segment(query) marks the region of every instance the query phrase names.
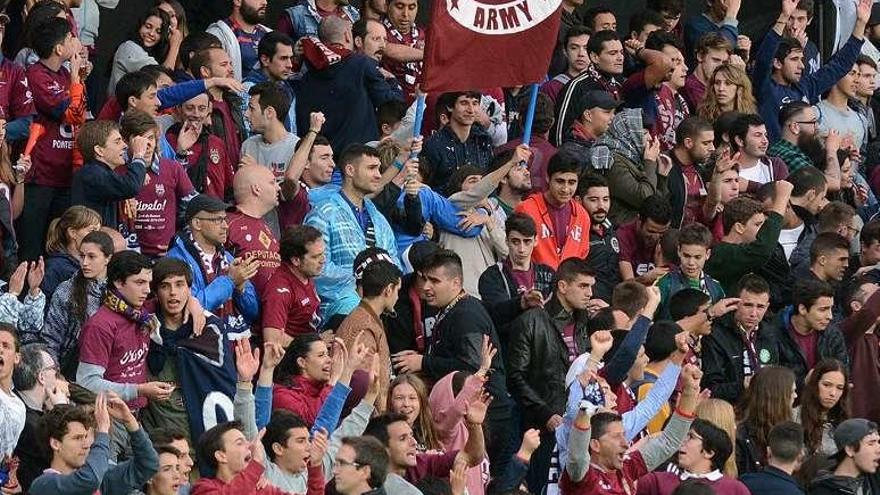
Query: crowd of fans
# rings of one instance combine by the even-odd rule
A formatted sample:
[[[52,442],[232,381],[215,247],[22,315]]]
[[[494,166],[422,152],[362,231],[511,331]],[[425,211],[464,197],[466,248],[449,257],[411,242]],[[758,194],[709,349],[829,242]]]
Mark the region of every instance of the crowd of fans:
[[[741,0],[707,0],[704,12],[684,12],[681,0],[652,0],[618,34],[616,11],[587,0],[562,0],[559,39],[537,98],[531,142],[522,143],[530,87],[488,88],[428,95],[424,122],[414,123],[423,75],[425,27],[417,24],[418,0],[305,0],[283,11],[274,30],[266,26],[267,0],[232,0],[231,14],[202,31],[190,30],[181,1],[157,0],[115,52],[106,86],[91,73],[100,30],[97,7],[117,8],[116,0],[27,0],[19,39],[2,40],[19,55],[0,61],[0,480],[3,494],[92,495],[384,494],[389,495],[683,495],[880,494],[880,339],[880,99],[875,99],[880,59],[880,4],[855,0],[857,18],[850,39],[826,60],[808,34],[814,0],[782,0],[778,18],[755,43],[737,29]],[[0,12],[0,37],[11,20]]]

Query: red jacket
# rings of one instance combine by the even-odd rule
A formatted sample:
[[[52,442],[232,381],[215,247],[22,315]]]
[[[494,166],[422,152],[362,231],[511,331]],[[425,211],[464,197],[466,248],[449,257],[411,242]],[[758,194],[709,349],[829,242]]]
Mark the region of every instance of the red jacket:
[[[542,193],[534,193],[521,202],[516,211],[530,216],[535,222],[538,234],[535,248],[531,259],[536,263],[544,264],[555,270],[562,261],[571,257],[586,259],[589,252],[590,242],[590,231],[591,225],[589,216],[581,204],[574,199],[570,200],[571,208],[571,218],[568,228],[568,235],[566,241],[561,250],[557,248],[557,242],[553,227],[553,222],[548,210],[548,206]]]
[[[194,485],[190,494],[194,495],[294,495],[268,484],[262,488],[257,488],[258,483],[265,470],[264,465],[252,460],[246,467],[228,483],[215,478],[200,478]],[[313,466],[309,466],[307,493],[302,495],[324,495],[325,491],[324,478],[321,466]]]
[[[290,410],[301,418],[311,427],[314,423],[323,404],[333,388],[327,383],[314,381],[302,375],[292,377],[292,386],[275,385],[273,391],[273,408]]]

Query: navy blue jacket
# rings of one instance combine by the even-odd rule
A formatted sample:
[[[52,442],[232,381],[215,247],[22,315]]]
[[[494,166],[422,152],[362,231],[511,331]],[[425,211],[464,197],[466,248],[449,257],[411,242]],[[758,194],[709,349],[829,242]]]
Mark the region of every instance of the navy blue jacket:
[[[448,195],[456,191],[457,187],[449,184],[450,177],[463,165],[473,165],[484,171],[488,171],[490,163],[494,156],[494,149],[489,135],[485,129],[478,124],[474,124],[471,129],[467,140],[463,144],[447,124],[425,141],[422,155],[428,162],[432,171],[429,186]]]
[[[57,287],[63,282],[69,279],[80,269],[80,261],[66,252],[54,252],[47,254],[45,261],[45,274],[40,289],[46,296],[50,300]]]
[[[309,129],[309,120],[311,112],[323,112],[326,117],[322,132],[331,142],[336,156],[351,143],[364,143],[378,139],[379,133],[376,118],[375,108],[386,102],[393,100],[403,100],[403,96],[399,89],[394,87],[387,82],[379,71],[376,61],[362,54],[353,54],[321,71],[310,67],[301,80],[294,84],[294,92],[298,97],[296,103],[296,128],[302,137]]]
[[[853,68],[864,41],[853,37],[815,73],[809,74],[806,68],[798,83],[788,86],[781,85],[772,80],[773,62],[782,37],[770,29],[753,58],[755,62],[752,77],[755,95],[758,100],[759,113],[765,122],[770,141],[774,142],[781,137],[781,126],[779,122],[779,109],[786,103],[800,100],[815,105],[822,94],[831,88]]]
[[[140,159],[135,159],[128,163],[124,174],[118,173],[102,162],[94,161],[87,162],[74,176],[71,188],[71,204],[86,206],[98,212],[102,217],[102,225],[118,230],[117,202],[136,197],[144,182],[146,171],[146,163]]]
[[[800,488],[792,476],[772,466],[768,466],[763,471],[744,474],[739,480],[748,488],[752,495],[804,495],[804,491]]]

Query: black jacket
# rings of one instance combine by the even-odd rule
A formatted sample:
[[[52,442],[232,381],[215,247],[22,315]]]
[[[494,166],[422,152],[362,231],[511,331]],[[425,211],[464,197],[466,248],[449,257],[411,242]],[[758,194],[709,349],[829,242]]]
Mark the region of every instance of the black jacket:
[[[115,229],[119,229],[117,210],[118,202],[133,198],[137,195],[143,185],[146,173],[146,163],[138,158],[127,164],[125,174],[120,174],[102,162],[95,161],[87,162],[74,176],[71,188],[71,204],[86,206],[98,212],[101,216],[103,225]]]
[[[747,473],[739,479],[748,488],[752,495],[804,495],[803,491],[791,475],[772,466],[768,466],[762,472]]]
[[[499,340],[491,319],[480,301],[474,297],[466,295],[447,311],[442,309],[436,320],[430,336],[428,350],[424,356],[422,364],[423,371],[431,381],[438,381],[452,371],[466,371],[475,372],[480,368],[482,339],[484,335],[488,335],[493,346],[499,348]],[[495,414],[496,419],[500,418],[500,412],[505,411],[508,415],[513,404],[507,391],[505,365],[499,354],[493,358],[489,379],[486,388],[493,397],[489,412]]]
[[[601,299],[610,304],[614,287],[621,282],[619,263],[619,243],[616,232],[616,228],[607,218],[602,225],[605,232],[601,235],[591,228],[590,233],[590,250],[586,260],[589,266],[594,270],[596,283],[593,287],[593,297]]]
[[[711,334],[702,339],[702,366],[703,376],[701,386],[710,390],[713,398],[719,398],[735,404],[743,394],[743,384],[745,375],[744,362],[745,345],[742,333],[735,321],[733,314],[729,313],[713,323]],[[776,340],[776,329],[770,321],[765,320],[760,323],[756,335],[754,346],[757,360],[760,366],[773,365],[779,362],[779,353]],[[751,370],[753,374],[758,370]]]
[[[734,450],[738,473],[741,475],[748,473],[760,472],[766,462],[765,455],[756,443],[755,438],[752,432],[753,428],[749,423],[743,422],[739,422],[736,428],[736,440]]]
[[[570,313],[564,309],[555,295],[541,308],[529,309],[512,323],[512,341],[509,353],[509,381],[512,393],[522,407],[524,427],[543,429],[548,419],[555,414],[564,415],[567,398],[565,378],[570,365],[569,351],[562,335],[565,326],[575,322],[574,337],[578,355],[588,350],[588,331],[586,314],[582,312]]]
[[[779,351],[779,365],[790,369],[795,373],[798,393],[802,389],[806,375],[809,370],[802,350],[789,331],[792,307],[787,307],[780,315],[780,323],[777,327],[777,339]],[[836,325],[832,323],[823,331],[819,333],[817,349],[818,351],[817,362],[823,359],[830,358],[836,359],[849,368],[849,360],[844,337]]]
[[[478,285],[480,296],[495,325],[503,350],[506,354],[511,339],[510,328],[513,321],[523,312],[520,301],[521,295],[511,274],[504,266],[503,261],[490,266],[481,274]],[[535,263],[535,288],[543,294],[545,299],[552,293],[552,280],[554,273],[553,269],[545,265]]]
[[[858,493],[865,495],[875,495],[879,493],[876,484],[871,476],[864,476],[856,478],[843,476],[837,476],[832,473],[827,473],[818,477],[812,484],[809,489],[810,495],[855,495]]]

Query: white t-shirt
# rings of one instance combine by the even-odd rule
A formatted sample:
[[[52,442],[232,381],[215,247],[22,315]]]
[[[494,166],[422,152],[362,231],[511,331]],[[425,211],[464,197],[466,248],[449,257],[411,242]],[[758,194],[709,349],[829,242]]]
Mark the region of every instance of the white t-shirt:
[[[19,437],[25,424],[26,410],[25,403],[13,393],[10,395],[0,389],[0,457],[12,454],[18,442]]]
[[[798,227],[791,229],[781,229],[779,237],[779,243],[784,249],[786,260],[790,259],[792,253],[798,243],[798,240],[806,225],[802,223]]]
[[[739,175],[749,180],[749,181],[761,184],[765,184],[771,181],[771,174],[769,165],[759,161],[757,165],[749,168],[740,168]]]

